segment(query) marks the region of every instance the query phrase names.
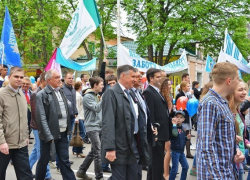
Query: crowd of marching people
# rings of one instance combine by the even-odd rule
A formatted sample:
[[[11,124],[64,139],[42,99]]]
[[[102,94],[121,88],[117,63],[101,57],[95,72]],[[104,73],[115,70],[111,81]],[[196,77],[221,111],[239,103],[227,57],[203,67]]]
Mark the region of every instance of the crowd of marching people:
[[[111,69],[106,68],[107,59],[103,60],[99,75],[90,78],[84,73],[75,83],[74,76],[71,72],[66,73],[63,82],[58,71],[53,69],[41,74],[36,85],[32,84],[29,78],[24,75],[24,70],[19,67],[13,67],[9,69],[4,64],[1,68],[0,85],[0,137],[0,180],[5,180],[7,166],[10,162],[15,169],[17,179],[24,180],[53,180],[50,171],[51,166],[55,166],[65,180],[73,180],[77,177],[86,180],[92,180],[86,173],[92,162],[94,163],[95,179],[100,180],[104,179],[103,172],[111,173],[110,180],[142,180],[142,170],[147,170],[147,180],[175,180],[179,171],[181,180],[187,179],[188,172],[199,179],[233,179],[243,179],[245,170],[250,162],[248,155],[250,132],[250,99],[248,95],[248,85],[239,78],[237,67],[230,63],[218,63],[214,66],[211,76],[211,80],[201,90],[197,81],[191,83],[189,75],[185,72],[182,76],[182,81],[176,88],[173,94],[172,82],[164,71],[152,67],[146,72],[147,88],[142,83],[142,73],[130,65],[119,66],[116,73]],[[199,99],[199,106],[196,114],[191,116],[186,108],[179,108],[178,102],[184,97],[188,99]],[[69,150],[78,157],[85,158],[75,174],[71,168],[73,162],[69,160]],[[196,154],[191,154],[191,131],[194,127],[197,132]],[[33,132],[34,144],[32,151],[28,155],[28,145]],[[88,154],[83,153],[83,142],[92,145]],[[187,158],[193,159],[192,167],[187,163]],[[35,174],[32,174],[32,168],[37,161]],[[76,145],[77,137],[82,145]],[[181,163],[181,171],[178,167]],[[70,144],[74,147],[69,148]]]

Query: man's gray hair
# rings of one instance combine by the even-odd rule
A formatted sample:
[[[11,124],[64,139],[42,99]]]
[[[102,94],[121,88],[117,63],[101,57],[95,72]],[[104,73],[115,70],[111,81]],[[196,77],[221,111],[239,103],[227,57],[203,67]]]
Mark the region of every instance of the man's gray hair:
[[[54,69],[50,69],[50,70],[46,72],[45,77],[46,82],[47,80],[52,78],[53,77],[53,73],[55,70]]]
[[[135,68],[133,66],[129,65],[122,65],[124,66],[119,66],[117,70],[117,79],[119,80],[120,79],[120,75],[123,73],[127,73],[131,70],[134,72],[136,72]]]

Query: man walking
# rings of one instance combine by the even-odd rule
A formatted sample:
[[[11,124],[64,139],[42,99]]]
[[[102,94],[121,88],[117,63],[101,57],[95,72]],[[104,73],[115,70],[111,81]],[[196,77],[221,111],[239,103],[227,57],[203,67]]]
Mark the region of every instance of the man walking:
[[[93,178],[89,178],[86,173],[93,160],[94,160],[95,174],[96,178],[94,179],[99,180],[103,179],[103,175],[101,157],[101,139],[102,117],[102,101],[98,98],[101,97],[97,94],[101,92],[104,86],[103,83],[103,79],[99,77],[93,77],[89,80],[91,87],[91,89],[87,90],[84,95],[83,98],[84,115],[85,121],[85,128],[88,135],[91,141],[91,150],[79,168],[78,172],[77,173],[77,177],[82,178],[84,179],[82,180],[90,180]]]
[[[245,157],[244,156],[239,149],[236,148],[236,141],[235,122],[235,118],[230,109],[226,97],[229,95],[233,94],[239,82],[239,78],[238,69],[236,65],[226,62],[215,64],[212,72],[213,84],[214,82],[213,88],[209,90],[205,97],[202,100],[199,105],[197,117],[198,121],[196,160],[197,164],[196,166],[197,170],[197,179],[204,179],[202,180],[215,179],[232,180],[237,179],[235,172],[235,167],[234,163],[238,163],[243,161]]]
[[[75,176],[74,173],[70,167],[69,159],[68,144],[69,144],[68,140],[67,135],[71,134],[71,122],[69,109],[67,99],[64,94],[60,87],[61,80],[60,75],[57,70],[50,70],[45,74],[45,79],[48,84],[44,89],[37,93],[36,98],[36,118],[39,131],[40,143],[41,148],[40,155],[36,170],[36,180],[44,180],[46,172],[47,165],[50,159],[50,145],[53,141],[55,143],[56,153],[58,157],[60,165],[60,168],[63,179],[71,180],[75,180]]]
[[[138,134],[138,106],[133,101],[129,93],[129,89],[133,87],[135,80],[135,70],[132,66],[128,65],[122,65],[117,70],[117,74],[118,82],[112,87],[106,90],[103,96],[102,110],[103,114],[102,139],[102,157],[103,163],[111,163],[112,176],[108,179],[113,180],[131,180],[135,179],[138,175],[138,166],[139,156],[137,142],[136,138]]]
[[[30,125],[31,121],[31,114],[30,99],[32,93],[30,89],[31,83],[31,79],[30,81],[29,77],[25,76],[23,79],[22,86],[22,90],[25,96],[27,103],[28,108],[27,113],[28,122],[29,132],[29,137],[30,139],[30,134],[32,130]],[[32,144],[32,142],[29,143]]]
[[[68,100],[69,104],[69,110],[71,121],[71,128],[73,128],[74,124],[75,118],[78,114],[78,112],[76,106],[76,92],[74,88],[73,87],[73,83],[74,79],[73,78],[73,74],[70,72],[69,72],[65,75],[63,88],[62,88],[65,95]],[[71,135],[69,135],[69,142],[71,139]],[[72,129],[71,130],[72,132]]]
[[[37,160],[39,159],[40,155],[40,141],[39,136],[38,129],[36,121],[36,94],[43,89],[47,84],[47,82],[45,80],[45,72],[43,72],[40,76],[40,85],[32,94],[30,98],[31,114],[31,121],[30,125],[32,129],[32,131],[34,135],[35,141],[33,149],[30,154],[29,159],[30,169],[32,170],[33,167]],[[47,166],[45,180],[53,180],[53,177],[52,179],[50,171],[50,167],[48,164]]]
[[[140,88],[139,90],[141,84],[142,76],[138,70],[137,69],[136,75],[136,79],[134,85],[134,86],[130,91],[131,96],[133,99],[138,105],[139,114],[138,118],[139,132],[139,142],[141,147],[139,153],[140,157],[140,161],[138,166],[138,180],[142,180],[142,166],[143,164],[144,168],[150,164],[150,160],[149,149],[148,141],[152,143],[153,134],[151,124],[149,117],[150,117],[148,108],[143,96],[140,92]],[[157,134],[157,130],[153,130],[156,132]]]
[[[169,109],[167,103],[164,98],[160,93],[159,89],[161,82],[162,77],[161,74],[161,70],[153,68],[149,68],[146,75],[149,85],[145,91],[144,90],[143,94],[146,100],[150,113],[150,120],[152,124],[158,123],[160,126],[158,129],[158,139],[155,144],[154,147],[152,143],[153,141],[149,142],[151,157],[151,162],[149,167],[147,176],[147,180],[160,180],[164,179],[163,176],[163,172],[164,152],[165,142],[170,140],[169,137]]]
[[[24,71],[19,67],[12,67],[10,71],[9,80],[10,84],[6,87],[0,89],[0,179],[5,180],[6,170],[9,163],[11,159],[15,169],[17,180],[31,180],[33,179],[31,170],[29,165],[28,152],[28,148],[27,148],[29,140],[27,120],[27,104],[26,99],[20,87],[22,83],[22,79],[24,78]]]

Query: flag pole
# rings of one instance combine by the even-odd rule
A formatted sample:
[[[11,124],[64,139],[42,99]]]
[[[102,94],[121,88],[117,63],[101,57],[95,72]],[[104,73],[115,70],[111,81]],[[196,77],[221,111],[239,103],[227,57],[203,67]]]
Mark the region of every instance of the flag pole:
[[[120,62],[120,51],[119,53],[120,45],[120,0],[117,0],[117,60],[117,64],[120,64],[118,62]]]
[[[100,24],[100,29],[101,33],[104,46],[105,51],[107,47],[106,46],[104,35],[102,29],[102,24]]]

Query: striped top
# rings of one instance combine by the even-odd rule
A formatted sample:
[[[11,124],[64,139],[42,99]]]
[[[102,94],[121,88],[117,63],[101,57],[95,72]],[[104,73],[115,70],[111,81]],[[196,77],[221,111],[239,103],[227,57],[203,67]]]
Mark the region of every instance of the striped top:
[[[234,180],[236,176],[234,170],[234,163],[233,161],[236,147],[235,142],[236,133],[235,132],[235,126],[234,117],[228,105],[228,101],[222,98],[221,96],[211,89],[210,89],[205,97],[201,101],[199,105],[197,117],[198,117],[197,148],[196,154],[197,156],[197,179],[201,179],[204,180],[209,179],[222,180]]]

